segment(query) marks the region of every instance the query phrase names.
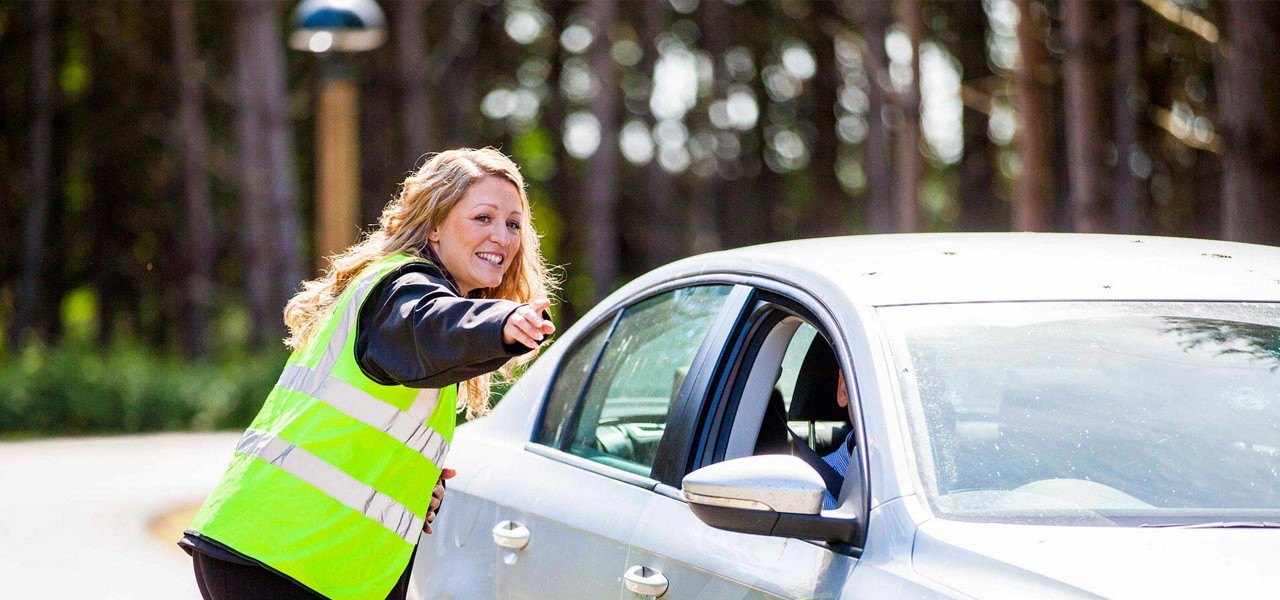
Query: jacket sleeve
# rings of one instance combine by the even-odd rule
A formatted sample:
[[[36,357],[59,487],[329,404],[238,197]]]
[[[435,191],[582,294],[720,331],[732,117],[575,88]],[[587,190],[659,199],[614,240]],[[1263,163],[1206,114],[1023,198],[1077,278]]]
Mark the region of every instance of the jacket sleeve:
[[[462,298],[433,265],[416,263],[400,268],[384,277],[370,293],[360,310],[355,347],[356,360],[365,375],[379,384],[424,388],[444,387],[498,369],[512,358],[533,350],[521,344],[504,344],[502,330],[508,317],[521,305],[512,301]]]

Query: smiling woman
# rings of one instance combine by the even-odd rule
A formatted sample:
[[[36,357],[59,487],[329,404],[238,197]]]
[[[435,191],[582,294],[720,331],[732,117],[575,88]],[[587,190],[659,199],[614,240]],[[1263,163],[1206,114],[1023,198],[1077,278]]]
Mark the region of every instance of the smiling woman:
[[[419,536],[427,532],[444,495],[442,481],[453,475],[444,465],[452,442],[456,411],[465,409],[470,418],[487,412],[491,371],[499,370],[508,375],[556,329],[544,315],[552,285],[539,250],[522,178],[514,162],[493,149],[440,152],[403,183],[399,196],[385,208],[376,231],[332,259],[332,268],[318,279],[306,282],[284,311],[294,352],[256,419],[241,438],[227,472],[195,516],[180,545],[192,553],[199,588],[204,598],[309,597],[314,591],[332,598],[403,598]]]
[[[458,283],[463,296],[476,289],[498,287],[511,260],[520,249],[523,220],[523,204],[519,191],[511,181],[490,175],[474,183],[463,196],[456,208],[428,235],[429,245]]]

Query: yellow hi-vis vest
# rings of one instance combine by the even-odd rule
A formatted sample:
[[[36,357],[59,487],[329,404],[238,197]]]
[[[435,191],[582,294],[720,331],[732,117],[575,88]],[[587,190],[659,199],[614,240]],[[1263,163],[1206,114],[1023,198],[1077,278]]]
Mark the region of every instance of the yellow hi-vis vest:
[[[384,599],[404,571],[421,533],[431,497],[453,437],[456,406],[456,385],[441,390],[379,385],[363,375],[354,357],[358,310],[375,283],[398,266],[421,259],[395,254],[372,264],[355,277],[342,294],[324,328],[305,345],[293,353],[263,407],[238,444],[229,467],[190,525],[188,532],[210,539],[256,560],[328,597]]]

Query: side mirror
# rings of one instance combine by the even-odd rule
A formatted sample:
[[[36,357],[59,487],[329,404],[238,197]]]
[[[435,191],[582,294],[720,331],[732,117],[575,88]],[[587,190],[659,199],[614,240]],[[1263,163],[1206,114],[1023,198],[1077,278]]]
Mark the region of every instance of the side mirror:
[[[800,458],[789,455],[759,455],[731,460],[701,468],[685,476],[682,483],[683,494],[695,516],[710,526],[730,531],[762,535],[817,540],[847,544],[853,543],[858,533],[858,522],[856,518],[822,516],[825,485],[820,475]]]

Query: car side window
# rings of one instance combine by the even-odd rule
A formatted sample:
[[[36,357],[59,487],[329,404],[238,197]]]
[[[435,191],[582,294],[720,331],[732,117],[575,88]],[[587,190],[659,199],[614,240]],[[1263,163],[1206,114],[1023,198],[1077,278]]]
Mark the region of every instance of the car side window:
[[[594,370],[584,377],[586,388],[579,409],[571,420],[572,435],[567,450],[571,453],[643,476],[649,476],[658,444],[664,432],[668,413],[698,350],[732,288],[726,284],[684,288],[660,295],[627,308],[606,340]],[[565,368],[574,369],[575,354]]]
[[[612,321],[597,327],[567,353],[549,395],[539,431],[537,442],[555,446],[557,441],[562,439],[572,416],[572,411],[591,372],[592,368],[596,365],[600,352],[612,329]]]

